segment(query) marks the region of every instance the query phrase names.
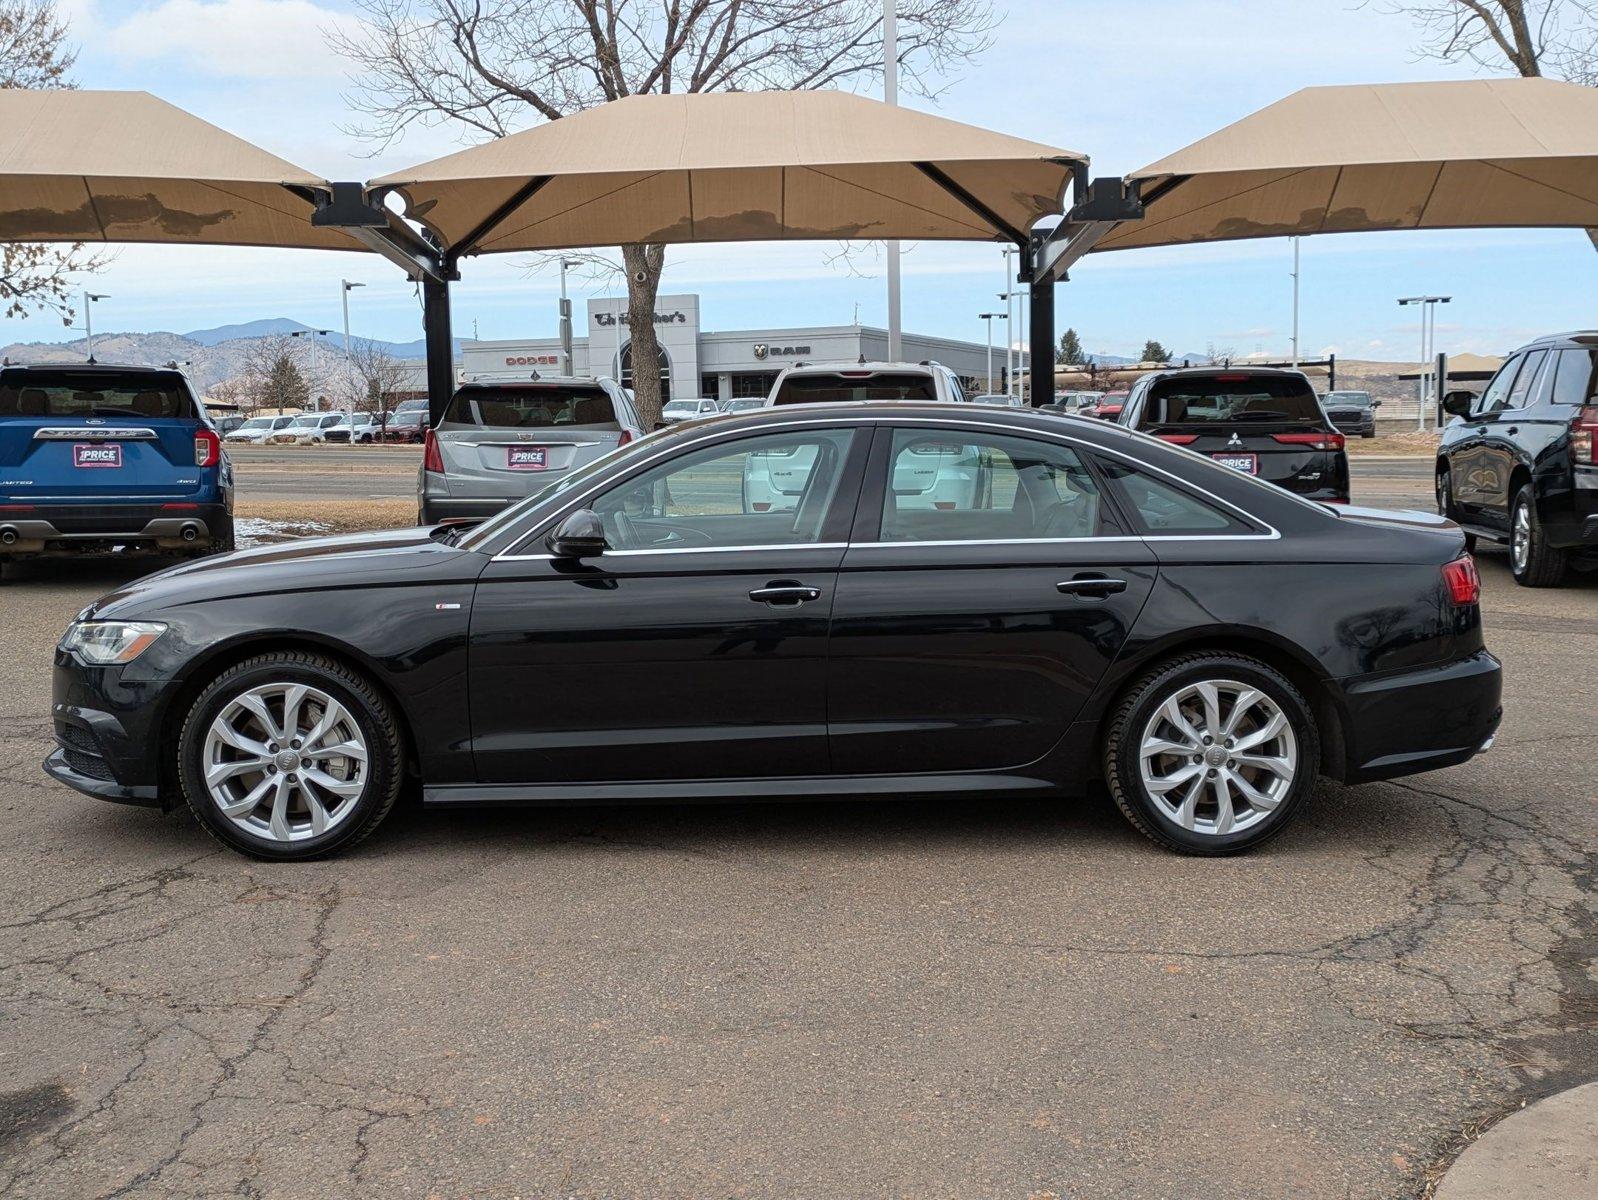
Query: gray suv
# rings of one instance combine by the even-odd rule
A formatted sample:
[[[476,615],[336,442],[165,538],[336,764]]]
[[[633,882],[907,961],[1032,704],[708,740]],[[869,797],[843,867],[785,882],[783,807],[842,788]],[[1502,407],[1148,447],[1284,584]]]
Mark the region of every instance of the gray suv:
[[[555,377],[529,381],[468,383],[456,391],[439,425],[427,431],[419,480],[419,520],[425,525],[451,519],[483,519],[644,434],[636,413],[625,391],[610,379]]]

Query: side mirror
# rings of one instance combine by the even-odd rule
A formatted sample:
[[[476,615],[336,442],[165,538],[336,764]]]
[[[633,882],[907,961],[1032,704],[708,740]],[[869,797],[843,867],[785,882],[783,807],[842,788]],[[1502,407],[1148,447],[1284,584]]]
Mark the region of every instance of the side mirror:
[[[546,544],[556,559],[577,559],[601,555],[607,547],[607,540],[601,518],[594,510],[584,508],[569,514],[547,537]]]
[[[1468,390],[1449,391],[1445,396],[1443,402],[1444,411],[1451,415],[1463,417],[1468,417],[1476,396]]]
[[[1383,402],[1379,399],[1374,399],[1371,404],[1373,410],[1382,406]]]

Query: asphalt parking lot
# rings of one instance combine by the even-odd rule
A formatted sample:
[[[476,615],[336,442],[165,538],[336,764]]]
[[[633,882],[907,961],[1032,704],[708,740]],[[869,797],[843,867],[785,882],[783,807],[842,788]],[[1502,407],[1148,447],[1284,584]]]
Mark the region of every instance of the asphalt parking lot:
[[[21,1196],[788,1197],[1416,1197],[1464,1133],[1521,1102],[1598,1076],[1598,910],[1594,904],[1598,787],[1591,756],[1598,706],[1598,576],[1558,592],[1517,589],[1500,552],[1482,557],[1488,642],[1506,663],[1506,719],[1494,750],[1466,765],[1392,784],[1321,788],[1303,819],[1258,854],[1224,861],[1175,858],[1152,848],[1102,799],[1061,806],[986,802],[577,809],[439,814],[404,809],[354,854],[301,867],[255,864],[216,847],[189,818],[92,802],[46,780],[50,647],[87,599],[138,572],[129,564],[67,564],[9,569],[0,596],[8,643],[0,706],[9,733],[0,760],[0,1194]],[[415,455],[405,447],[239,455],[242,487],[310,498],[411,494]],[[1356,500],[1425,507],[1431,480],[1422,463],[1355,462]]]

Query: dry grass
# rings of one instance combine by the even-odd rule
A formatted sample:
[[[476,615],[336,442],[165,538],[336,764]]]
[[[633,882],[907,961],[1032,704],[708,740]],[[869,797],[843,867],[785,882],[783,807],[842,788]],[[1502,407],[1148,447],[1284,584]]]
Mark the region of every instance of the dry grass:
[[[311,521],[326,527],[328,532],[340,533],[415,526],[417,514],[416,500],[405,498],[306,502],[302,501],[276,501],[245,498],[237,502],[237,516],[268,521],[288,526]]]
[[[1433,431],[1422,432],[1412,431],[1401,433],[1383,433],[1372,439],[1352,437],[1347,440],[1347,450],[1351,456],[1358,457],[1374,455],[1428,457],[1434,457],[1438,444],[1438,434]]]

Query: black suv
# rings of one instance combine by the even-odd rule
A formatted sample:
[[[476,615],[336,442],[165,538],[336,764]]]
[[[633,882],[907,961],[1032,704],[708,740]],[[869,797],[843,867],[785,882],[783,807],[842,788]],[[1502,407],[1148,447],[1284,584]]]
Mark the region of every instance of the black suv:
[[[1464,390],[1448,393],[1443,408],[1455,418],[1442,431],[1436,466],[1436,492],[1439,512],[1461,524],[1470,535],[1508,543],[1515,580],[1525,586],[1554,586],[1562,581],[1569,566],[1598,567],[1598,332],[1582,332],[1542,338],[1513,353],[1479,397]]]
[[[1218,462],[1314,500],[1346,504],[1349,500],[1349,474],[1344,435],[1334,428],[1306,376],[1296,371],[1259,368],[1188,368],[1155,372],[1137,379],[1117,420],[1122,424],[1208,456]]]

